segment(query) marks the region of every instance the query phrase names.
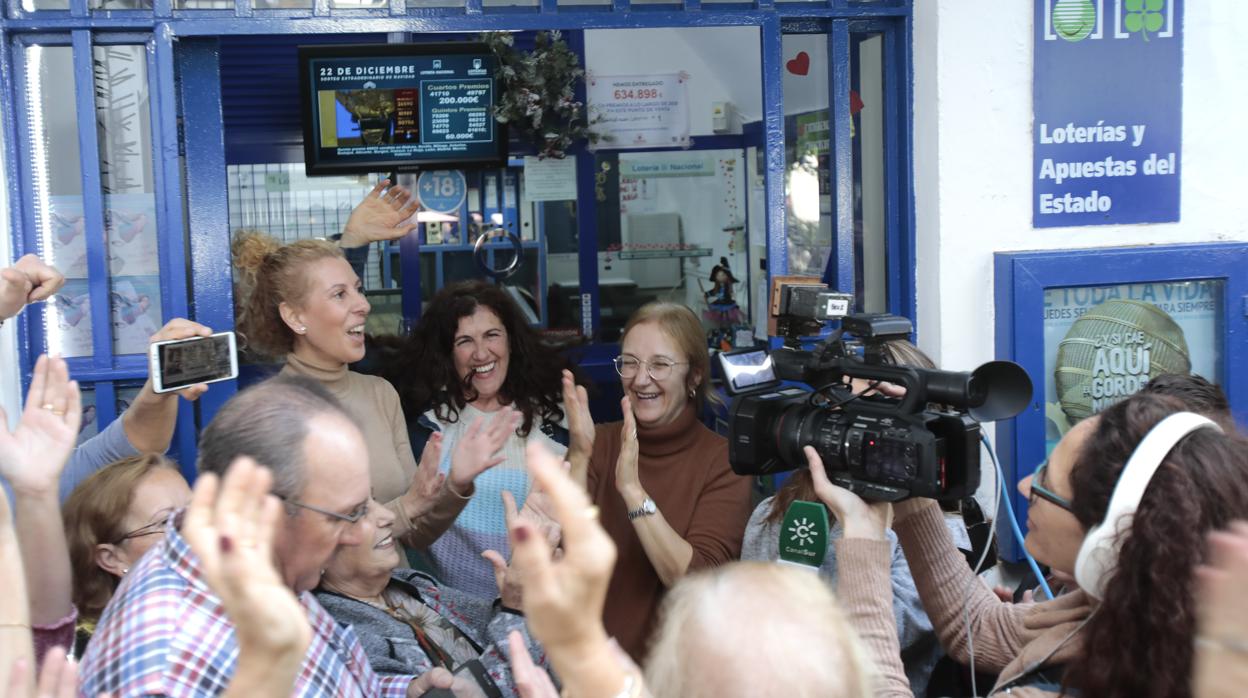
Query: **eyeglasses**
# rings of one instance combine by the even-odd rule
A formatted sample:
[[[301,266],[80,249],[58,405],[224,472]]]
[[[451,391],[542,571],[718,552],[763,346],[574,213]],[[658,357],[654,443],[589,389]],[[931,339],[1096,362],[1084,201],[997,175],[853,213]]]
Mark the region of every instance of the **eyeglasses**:
[[[636,377],[641,367],[645,365],[647,373],[652,380],[659,381],[667,379],[672,373],[673,367],[680,365],[687,365],[687,362],[675,362],[661,358],[649,361],[641,360],[635,357],[627,355],[623,355],[613,359],[618,374],[623,378],[630,379]]]
[[[1067,511],[1072,512],[1072,502],[1066,498],[1059,495],[1046,487],[1044,483],[1044,477],[1047,471],[1048,464],[1047,460],[1039,465],[1034,473],[1030,484],[1029,503],[1034,505],[1037,497],[1041,498]]]
[[[322,514],[336,520],[345,522],[348,524],[355,524],[368,513],[370,506],[371,498],[358,505],[350,512],[346,514],[341,514],[300,502],[290,498],[278,496],[286,504],[318,513]]]
[[[166,519],[162,519],[148,524],[124,534],[113,542],[116,546],[129,539],[138,538],[160,533],[164,530]]]

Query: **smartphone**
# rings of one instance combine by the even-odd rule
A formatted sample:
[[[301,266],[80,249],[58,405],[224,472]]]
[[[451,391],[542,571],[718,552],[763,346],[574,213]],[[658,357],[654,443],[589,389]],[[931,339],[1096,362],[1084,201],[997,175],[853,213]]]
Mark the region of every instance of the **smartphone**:
[[[235,332],[222,332],[210,336],[157,342],[150,345],[150,374],[154,391],[160,393],[175,391],[194,385],[237,378],[238,368]]]

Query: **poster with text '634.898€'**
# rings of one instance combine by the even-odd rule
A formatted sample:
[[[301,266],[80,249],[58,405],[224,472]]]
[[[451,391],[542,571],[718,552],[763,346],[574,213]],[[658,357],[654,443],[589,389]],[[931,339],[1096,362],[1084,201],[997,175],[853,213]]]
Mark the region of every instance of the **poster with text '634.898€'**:
[[[1179,221],[1180,215],[1182,84],[1182,0],[1035,0],[1033,103],[1033,227],[1048,227]]]

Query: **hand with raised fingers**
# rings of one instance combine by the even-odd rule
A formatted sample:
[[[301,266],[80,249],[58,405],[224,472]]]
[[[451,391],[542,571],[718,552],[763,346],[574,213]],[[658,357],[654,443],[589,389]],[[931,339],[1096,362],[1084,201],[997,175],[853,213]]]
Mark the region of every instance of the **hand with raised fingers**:
[[[1197,632],[1195,661],[1193,669],[1194,685],[1193,695],[1197,698],[1228,698],[1241,695],[1248,676],[1248,611],[1242,592],[1248,582],[1248,523],[1236,521],[1226,530],[1208,534],[1208,555],[1205,563],[1196,569]]]
[[[268,494],[273,483],[270,471],[255,464],[250,458],[242,457],[233,462],[221,481],[212,473],[199,475],[182,526],[182,534],[199,559],[206,583],[220,599],[233,625],[242,655],[251,655],[271,668],[280,664],[293,677],[311,641],[311,632],[306,611],[274,567],[273,542],[282,517],[282,506],[277,497]]]
[[[556,517],[562,528],[563,558],[553,561],[551,545],[530,522],[517,517],[511,526],[512,566],[523,574],[525,611],[529,626],[535,637],[551,652],[574,651],[581,643],[607,641],[601,618],[608,585],[616,557],[616,546],[597,520],[597,507],[592,505],[586,492],[571,479],[555,456],[539,444],[530,444],[526,450],[528,468],[533,479],[550,497]]]
[[[509,531],[515,527],[518,522],[523,521],[546,540],[553,550],[558,545],[561,534],[561,527],[548,511],[552,504],[549,497],[536,488],[526,499],[525,507],[518,511],[514,497],[510,491],[503,490],[501,494],[504,510],[506,525]],[[523,610],[523,579],[522,572],[509,564],[499,552],[492,550],[486,550],[481,555],[493,565],[496,582],[503,605],[509,608]],[[535,497],[545,497],[545,504],[534,504]]]
[[[560,698],[548,673],[533,662],[520,631],[513,630],[508,634],[509,661],[514,686],[520,698]]]
[[[621,429],[621,447],[616,466],[616,488],[624,497],[626,501],[633,501],[645,498],[640,480],[638,467],[639,447],[637,432],[636,420],[631,408],[631,401],[627,396],[620,401],[623,415],[623,425]]]
[[[808,466],[811,474],[816,495],[835,515],[842,525],[845,539],[858,538],[880,540],[886,540],[886,532],[891,522],[892,512],[891,504],[887,502],[868,503],[852,491],[834,484],[828,478],[821,458],[813,447],[807,446],[803,449],[808,461]]]
[[[61,474],[76,444],[82,413],[80,392],[76,381],[70,380],[68,366],[64,359],[45,356],[37,360],[21,417],[16,429],[10,433],[7,428],[7,416],[0,408],[0,472],[18,494],[43,494],[57,489]]]
[[[45,656],[38,674],[38,679],[34,694],[29,693],[29,676],[30,668],[25,660],[20,659],[15,662],[9,676],[9,687],[5,695],[14,697],[26,695],[31,695],[35,698],[75,698],[78,694],[78,664],[68,656],[62,647],[52,647]],[[111,693],[101,693],[97,698],[111,698]]]
[[[404,512],[412,521],[421,517],[435,506],[446,477],[440,470],[443,438],[442,432],[433,432],[429,437],[422,451],[416,473],[403,499]]]
[[[417,226],[413,216],[419,209],[419,201],[404,187],[391,184],[390,179],[382,179],[353,210],[346,224],[339,245],[344,248],[356,248],[373,242],[394,240],[404,237]]]
[[[210,336],[214,333],[211,328],[183,318],[173,318],[162,327],[158,332],[151,336],[149,344],[165,341],[171,341]],[[209,386],[205,384],[196,384],[178,390],[174,392],[189,401],[195,401],[207,391]],[[150,380],[144,389],[151,390]]]
[[[579,457],[588,459],[592,453],[595,437],[595,426],[590,412],[586,388],[576,384],[572,372],[565,369],[562,374],[563,406],[569,430],[569,444],[567,456],[569,462]]]
[[[510,407],[505,407],[489,417],[477,417],[469,426],[454,448],[449,477],[449,487],[460,496],[466,496],[472,491],[474,479],[484,471],[504,461],[504,457],[500,453],[508,438],[515,434],[521,420],[521,413]]]

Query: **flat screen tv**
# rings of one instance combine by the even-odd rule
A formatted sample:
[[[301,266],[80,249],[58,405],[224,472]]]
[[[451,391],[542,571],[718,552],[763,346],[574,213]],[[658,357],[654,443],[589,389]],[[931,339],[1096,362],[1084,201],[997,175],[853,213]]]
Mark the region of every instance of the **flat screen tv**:
[[[501,165],[506,161],[506,131],[491,115],[498,96],[497,59],[487,46],[479,43],[395,44],[302,46],[298,48],[301,86],[306,173],[312,175],[412,171],[436,166]]]

